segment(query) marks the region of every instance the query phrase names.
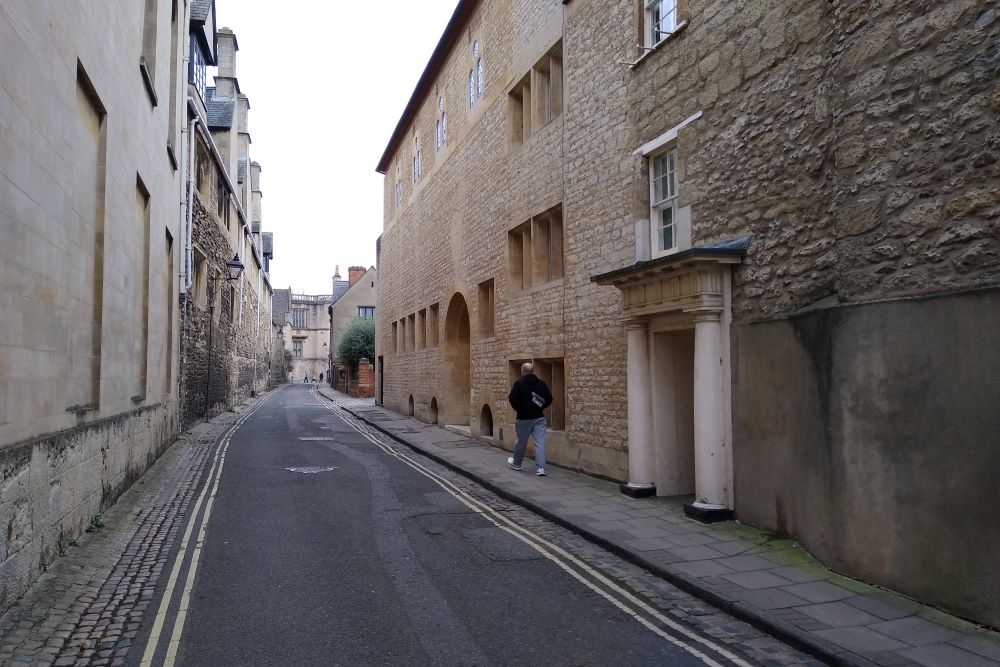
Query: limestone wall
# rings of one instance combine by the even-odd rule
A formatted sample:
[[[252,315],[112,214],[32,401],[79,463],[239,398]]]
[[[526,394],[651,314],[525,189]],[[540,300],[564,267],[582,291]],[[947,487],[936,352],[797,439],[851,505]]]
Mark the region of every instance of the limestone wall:
[[[16,601],[33,581],[87,529],[93,516],[104,511],[145,472],[173,440],[177,427],[173,410],[162,403],[115,416],[91,421],[78,427],[0,449],[0,523],[4,528],[0,533],[0,609],[6,608]]]
[[[181,67],[171,72],[171,3],[158,3],[156,46],[148,53],[149,87],[139,68],[144,8],[142,3],[115,3],[113,12],[96,12],[90,2],[70,1],[54,6],[29,0],[11,0],[0,10],[0,156],[0,301],[4,310],[0,323],[0,608],[10,604],[85,526],[92,515],[102,511],[147,468],[173,439],[177,426],[178,321],[176,308],[180,259],[180,181],[168,155],[168,142],[177,147],[182,100],[170,95],[172,77],[183,81]]]
[[[556,462],[613,476],[625,475],[624,383],[619,379],[621,363],[606,351],[624,352],[612,333],[618,325],[616,296],[601,294],[610,307],[601,315],[576,310],[577,289],[585,299],[596,291],[589,283],[592,268],[580,259],[580,248],[596,219],[608,224],[603,203],[582,209],[566,193],[570,167],[592,158],[564,129],[569,118],[586,125],[599,107],[602,117],[609,102],[624,106],[623,95],[615,95],[607,71],[615,68],[610,39],[595,49],[587,67],[572,50],[566,50],[565,110],[516,147],[508,143],[508,92],[563,35],[566,7],[560,2],[492,2],[481,3],[469,26],[469,38],[457,45],[438,81],[435,96],[426,100],[415,125],[421,144],[423,176],[415,185],[412,180],[412,135],[388,169],[386,181],[386,228],[381,241],[377,344],[383,363],[385,405],[406,412],[411,394],[418,414],[432,420],[431,402],[442,412],[455,409],[470,416],[473,433],[479,433],[481,408],[488,405],[495,423],[494,442],[511,447],[513,416],[506,403],[511,361],[532,358],[563,359],[570,405],[565,431],[552,436],[549,455]],[[508,231],[559,205],[563,206],[565,276],[522,290],[509,284]],[[455,293],[461,294],[469,309],[471,325],[471,399],[467,405],[443,406],[450,384],[442,369],[448,305]],[[438,304],[438,345],[391,353],[392,323],[427,310]],[[468,80],[475,40],[484,59],[484,94],[469,109]],[[491,334],[480,330],[479,283],[494,280],[494,327]],[[565,42],[579,38],[573,30],[599,32],[609,10],[600,9],[566,25]],[[447,145],[435,150],[434,131],[439,96],[444,98],[448,121]],[[608,144],[595,127],[586,145],[606,164],[608,150],[621,147],[621,138]],[[586,389],[589,379],[608,379],[608,392],[598,398]],[[398,207],[394,200],[396,164],[402,165],[402,201]],[[572,312],[579,329],[568,335],[567,315]]]
[[[857,302],[995,284],[1000,278],[1000,245],[997,240],[998,198],[996,44],[1000,28],[992,2],[971,0],[948,2],[743,2],[690,3],[689,25],[636,65],[629,92],[635,103],[630,119],[638,146],[699,111],[704,115],[680,132],[681,196],[692,207],[695,245],[751,233],[755,240],[734,284],[734,310],[737,321],[781,316],[819,301]],[[640,185],[635,191],[634,216],[647,216]]]
[[[981,443],[995,441],[995,425],[987,419],[968,419],[960,398],[946,398],[972,357],[991,365],[995,337],[989,297],[965,298],[962,293],[1000,285],[1000,214],[998,11],[989,0],[914,2],[713,0],[681,3],[685,26],[651,50],[635,48],[642,23],[641,2],[481,1],[386,168],[384,231],[380,241],[377,340],[385,405],[424,418],[449,413],[446,394],[456,381],[445,354],[447,306],[457,294],[469,305],[471,328],[470,428],[478,434],[481,406],[489,405],[498,424],[510,423],[505,399],[512,360],[562,357],[566,374],[566,430],[552,439],[552,461],[619,479],[627,478],[625,343],[619,290],[593,285],[590,277],[649,258],[649,173],[638,148],[692,118],[677,134],[681,206],[690,206],[694,246],[751,234],[750,250],[732,278],[732,382],[737,514],[746,520],[794,535],[838,568],[996,623],[996,608],[976,591],[971,574],[989,567],[946,548],[995,531],[979,507],[992,488],[975,466],[992,464]],[[563,112],[521,146],[511,146],[508,93],[560,34],[563,40],[564,98]],[[564,207],[564,278],[526,291],[513,288],[507,232],[557,203]],[[437,344],[410,344],[401,329],[437,303]],[[479,283],[494,279],[495,325],[492,335],[479,332]],[[468,79],[475,40],[485,60],[484,96],[468,108]],[[937,409],[956,431],[934,439],[910,429]],[[433,143],[440,96],[448,114],[448,144],[439,152]],[[993,381],[970,369],[968,395],[993,398]],[[800,323],[800,317],[823,343],[795,352]],[[916,534],[902,534],[908,505],[925,515]],[[900,576],[889,570],[907,552],[927,555]],[[969,486],[937,507],[934,495],[959,483]],[[940,586],[927,584],[944,566],[960,573]],[[961,321],[971,345],[952,336],[948,317]],[[864,497],[878,498],[877,520],[864,518]],[[901,405],[893,396],[911,396],[913,381],[926,400]],[[422,176],[412,179],[415,138],[420,147]],[[935,480],[929,462],[945,462],[946,477]],[[959,530],[947,512],[971,522]],[[842,320],[850,334],[827,330]],[[941,294],[943,301],[906,301]],[[983,550],[995,557],[995,541]]]
[[[239,281],[229,282],[223,279],[226,263],[232,259],[238,248],[231,239],[245,233],[234,220],[228,229],[214,207],[208,208],[200,192],[195,192],[193,220],[193,243],[209,265],[195,273],[215,271],[221,276],[214,283],[206,278],[196,279],[185,305],[183,360],[181,386],[183,399],[182,422],[185,426],[205,417],[207,392],[208,415],[224,410],[269,387],[273,365],[269,363],[273,354],[270,333],[270,298],[265,286],[258,305],[257,281],[254,277],[259,271],[252,254],[240,255],[247,267]],[[209,306],[213,299],[215,303],[214,316]]]

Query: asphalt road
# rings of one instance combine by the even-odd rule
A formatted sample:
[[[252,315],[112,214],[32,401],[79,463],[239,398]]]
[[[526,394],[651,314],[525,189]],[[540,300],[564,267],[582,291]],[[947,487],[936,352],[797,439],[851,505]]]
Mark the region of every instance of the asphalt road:
[[[435,482],[372,443],[322,404],[307,385],[295,384],[272,394],[234,433],[221,463],[217,493],[206,501],[204,541],[198,542],[197,525],[189,542],[176,550],[187,563],[197,562],[182,623],[176,623],[181,602],[165,615],[162,641],[153,664],[161,664],[171,637],[178,665],[704,665],[710,663],[657,634],[521,540],[456,499]],[[174,597],[179,600],[185,588],[182,570]]]

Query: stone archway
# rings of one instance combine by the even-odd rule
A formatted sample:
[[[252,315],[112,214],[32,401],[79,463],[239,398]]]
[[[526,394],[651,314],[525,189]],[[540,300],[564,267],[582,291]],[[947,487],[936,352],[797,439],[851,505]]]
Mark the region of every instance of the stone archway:
[[[492,412],[490,406],[484,404],[480,412],[479,427],[479,435],[491,438],[494,436],[494,428]]]
[[[439,416],[439,424],[470,425],[471,387],[471,350],[470,317],[468,306],[462,293],[455,293],[449,302],[446,314],[443,350],[446,373],[443,384],[442,412]]]

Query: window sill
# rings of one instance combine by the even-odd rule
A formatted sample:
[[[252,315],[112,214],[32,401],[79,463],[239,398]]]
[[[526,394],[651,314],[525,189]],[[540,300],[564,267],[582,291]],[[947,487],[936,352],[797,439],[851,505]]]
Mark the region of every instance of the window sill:
[[[516,298],[530,295],[555,287],[564,285],[564,277],[560,277],[552,280],[525,288],[516,288],[512,290],[512,296]]]
[[[660,50],[662,46],[670,41],[683,31],[688,24],[688,20],[683,20],[675,29],[675,30],[651,47],[642,47],[644,50],[643,54],[634,62],[629,64],[629,69],[634,70],[656,51]]]
[[[158,106],[158,100],[150,73],[144,59],[140,58],[139,66],[145,88],[153,107]]]
[[[179,166],[176,157],[175,153],[174,148],[169,141],[166,146],[167,154],[173,169],[173,171],[177,171]]]
[[[547,128],[552,127],[555,122],[561,118],[562,112],[556,114],[533,130],[529,136],[525,139],[508,141],[509,153],[514,153],[518,151],[523,147],[535,141],[536,137],[545,132]]]
[[[650,260],[654,260],[671,256],[679,253],[690,248],[683,248],[679,246],[678,246],[666,251],[655,252],[651,254]]]

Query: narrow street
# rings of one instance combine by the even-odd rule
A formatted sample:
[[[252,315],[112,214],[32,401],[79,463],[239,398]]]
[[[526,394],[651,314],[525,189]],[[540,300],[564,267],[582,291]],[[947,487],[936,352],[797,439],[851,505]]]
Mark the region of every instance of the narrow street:
[[[128,659],[128,664],[234,665],[323,664],[352,665],[694,665],[819,664],[676,590],[672,613],[634,595],[643,573],[571,534],[505,502],[421,457],[413,458],[376,437],[317,394],[313,385],[293,384],[273,393],[225,433],[168,562]],[[687,626],[684,616],[718,616],[718,625],[709,633]]]

